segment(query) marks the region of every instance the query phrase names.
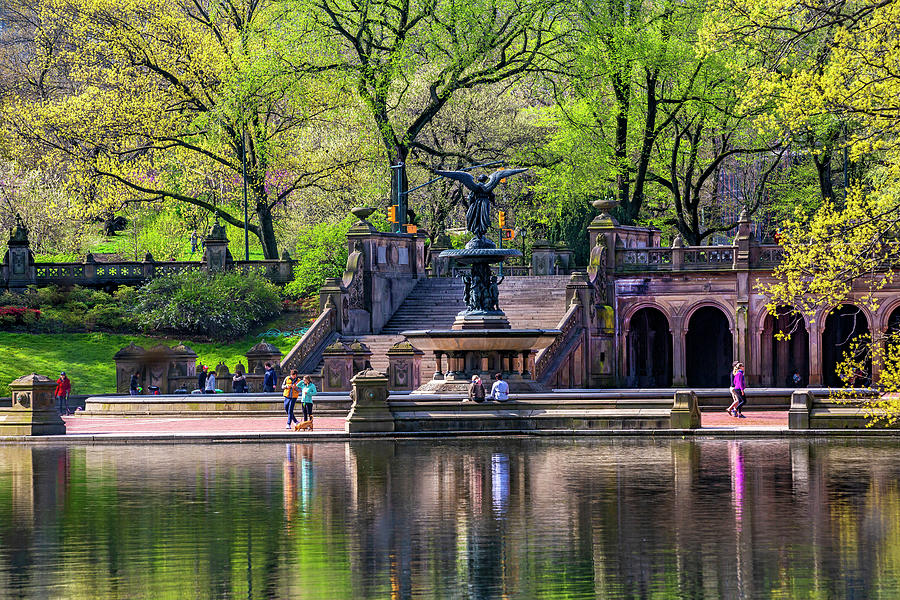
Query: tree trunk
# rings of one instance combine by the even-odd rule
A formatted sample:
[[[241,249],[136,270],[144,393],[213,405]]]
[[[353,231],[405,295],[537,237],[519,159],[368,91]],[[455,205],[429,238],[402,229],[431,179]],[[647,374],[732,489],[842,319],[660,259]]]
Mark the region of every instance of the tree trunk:
[[[255,211],[259,224],[259,228],[257,236],[261,243],[265,260],[277,260],[279,256],[276,237],[274,232],[273,215],[270,203],[263,183],[254,183],[247,192],[252,193],[252,198],[248,198],[248,200],[255,199]]]
[[[830,149],[825,149],[820,160],[814,153],[812,156],[817,172],[821,195],[823,200],[831,202],[835,201],[832,178],[832,154]]]

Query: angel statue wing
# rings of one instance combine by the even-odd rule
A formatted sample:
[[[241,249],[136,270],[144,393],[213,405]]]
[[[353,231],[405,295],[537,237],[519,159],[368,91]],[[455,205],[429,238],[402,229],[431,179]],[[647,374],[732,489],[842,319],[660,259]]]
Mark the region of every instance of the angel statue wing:
[[[446,171],[434,170],[433,173],[440,176],[459,181],[467,188],[474,191],[478,186],[475,181],[474,177],[470,173],[463,171]]]
[[[509,169],[499,170],[490,175],[490,177],[484,186],[487,191],[491,190],[499,184],[502,179],[527,171],[527,168],[522,168],[518,169]]]

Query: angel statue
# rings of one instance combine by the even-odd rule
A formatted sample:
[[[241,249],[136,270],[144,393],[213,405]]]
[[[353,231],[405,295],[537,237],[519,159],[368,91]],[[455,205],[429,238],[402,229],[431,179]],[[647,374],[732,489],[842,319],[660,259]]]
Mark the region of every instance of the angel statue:
[[[435,170],[434,174],[459,181],[471,191],[464,205],[466,209],[466,220],[467,230],[473,234],[480,240],[484,240],[487,232],[490,227],[490,213],[494,198],[493,190],[503,179],[529,170],[523,168],[519,169],[512,169],[498,170],[489,176],[482,174],[476,179],[471,173],[464,171],[445,171]]]

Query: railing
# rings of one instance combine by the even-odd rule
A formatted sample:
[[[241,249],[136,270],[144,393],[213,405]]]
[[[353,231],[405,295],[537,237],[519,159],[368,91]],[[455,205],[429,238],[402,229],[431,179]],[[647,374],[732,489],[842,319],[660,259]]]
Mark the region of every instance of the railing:
[[[782,261],[784,254],[784,248],[780,245],[762,245],[755,248],[755,259],[753,262],[753,267],[764,268],[772,268],[776,266]]]
[[[563,354],[565,354],[573,338],[582,333],[582,308],[580,304],[574,304],[569,309],[557,326],[561,332],[551,344],[536,356],[534,370],[534,379],[540,382],[546,375],[552,375],[549,371]]]
[[[673,248],[642,248],[638,249],[617,249],[616,254],[616,269],[620,271],[639,271],[672,270]]]
[[[50,263],[35,263],[32,267],[34,275],[34,282],[40,285],[56,284],[89,286],[94,285],[121,284],[134,285],[151,278],[203,267],[204,263],[197,261],[136,261],[96,262],[88,260],[82,262]],[[234,270],[244,273],[256,272],[275,283],[288,283],[293,277],[293,270],[290,262],[278,260],[258,260],[256,261],[236,261],[226,264],[226,270]],[[0,279],[0,287],[7,283],[4,279]]]
[[[704,247],[695,247],[673,248],[673,251],[682,252],[682,268],[688,270],[712,270],[731,269],[734,261],[734,248],[726,246],[708,246]]]
[[[308,373],[315,369],[317,364],[310,366],[311,359],[321,354],[320,347],[329,342],[332,337],[337,334],[337,309],[329,307],[324,310],[294,347],[290,350],[281,363],[283,373],[289,373],[292,369],[296,369],[302,373]]]

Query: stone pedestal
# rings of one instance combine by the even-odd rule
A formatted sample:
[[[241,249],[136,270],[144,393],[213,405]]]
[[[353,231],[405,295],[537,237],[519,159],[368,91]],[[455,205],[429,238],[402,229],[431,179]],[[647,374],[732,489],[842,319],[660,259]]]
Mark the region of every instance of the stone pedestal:
[[[351,374],[355,374],[367,369],[372,369],[370,360],[373,353],[366,345],[358,340],[356,340],[349,345],[349,349],[353,355],[352,368]]]
[[[680,390],[675,392],[673,407],[671,413],[671,429],[695,429],[700,427],[700,422],[701,416],[698,402],[696,394],[691,390]]]
[[[116,369],[116,392],[119,394],[129,394],[130,386],[130,378],[135,373],[139,373],[139,385],[146,389],[146,385],[144,381],[144,357],[147,351],[142,347],[132,343],[117,352],[114,356],[114,360]]]
[[[389,363],[388,372],[389,390],[412,390],[418,388],[421,384],[420,368],[423,352],[417,349],[407,341],[402,341],[392,346],[387,353]]]
[[[367,369],[354,376],[352,380],[351,399],[352,405],[345,424],[345,432],[353,433],[394,432],[395,428],[394,420],[387,401],[389,396],[388,379],[385,375],[372,369]]]
[[[278,371],[283,354],[276,346],[266,342],[261,342],[251,348],[245,355],[248,362],[247,372],[260,375],[265,374],[265,363],[268,362]]]
[[[540,239],[535,241],[532,248],[532,274],[536,276],[543,276],[555,274],[554,261],[556,254],[553,247],[550,242],[544,239]]]
[[[8,249],[4,261],[8,287],[12,289],[21,289],[35,283],[34,258],[29,246],[28,230],[17,214],[17,226],[11,232],[8,244]]]
[[[350,380],[353,374],[353,353],[347,345],[338,340],[323,350],[324,365],[323,370],[323,382],[322,391],[345,391],[350,389]]]
[[[232,258],[228,249],[228,241],[225,231],[225,227],[217,222],[211,228],[209,233],[204,241],[205,248],[202,260],[207,270],[212,271],[224,271],[227,263],[232,263]]]
[[[0,409],[0,436],[60,435],[66,433],[65,423],[57,412],[54,394],[56,381],[41,375],[31,374],[19,378],[10,384],[12,407]]]

